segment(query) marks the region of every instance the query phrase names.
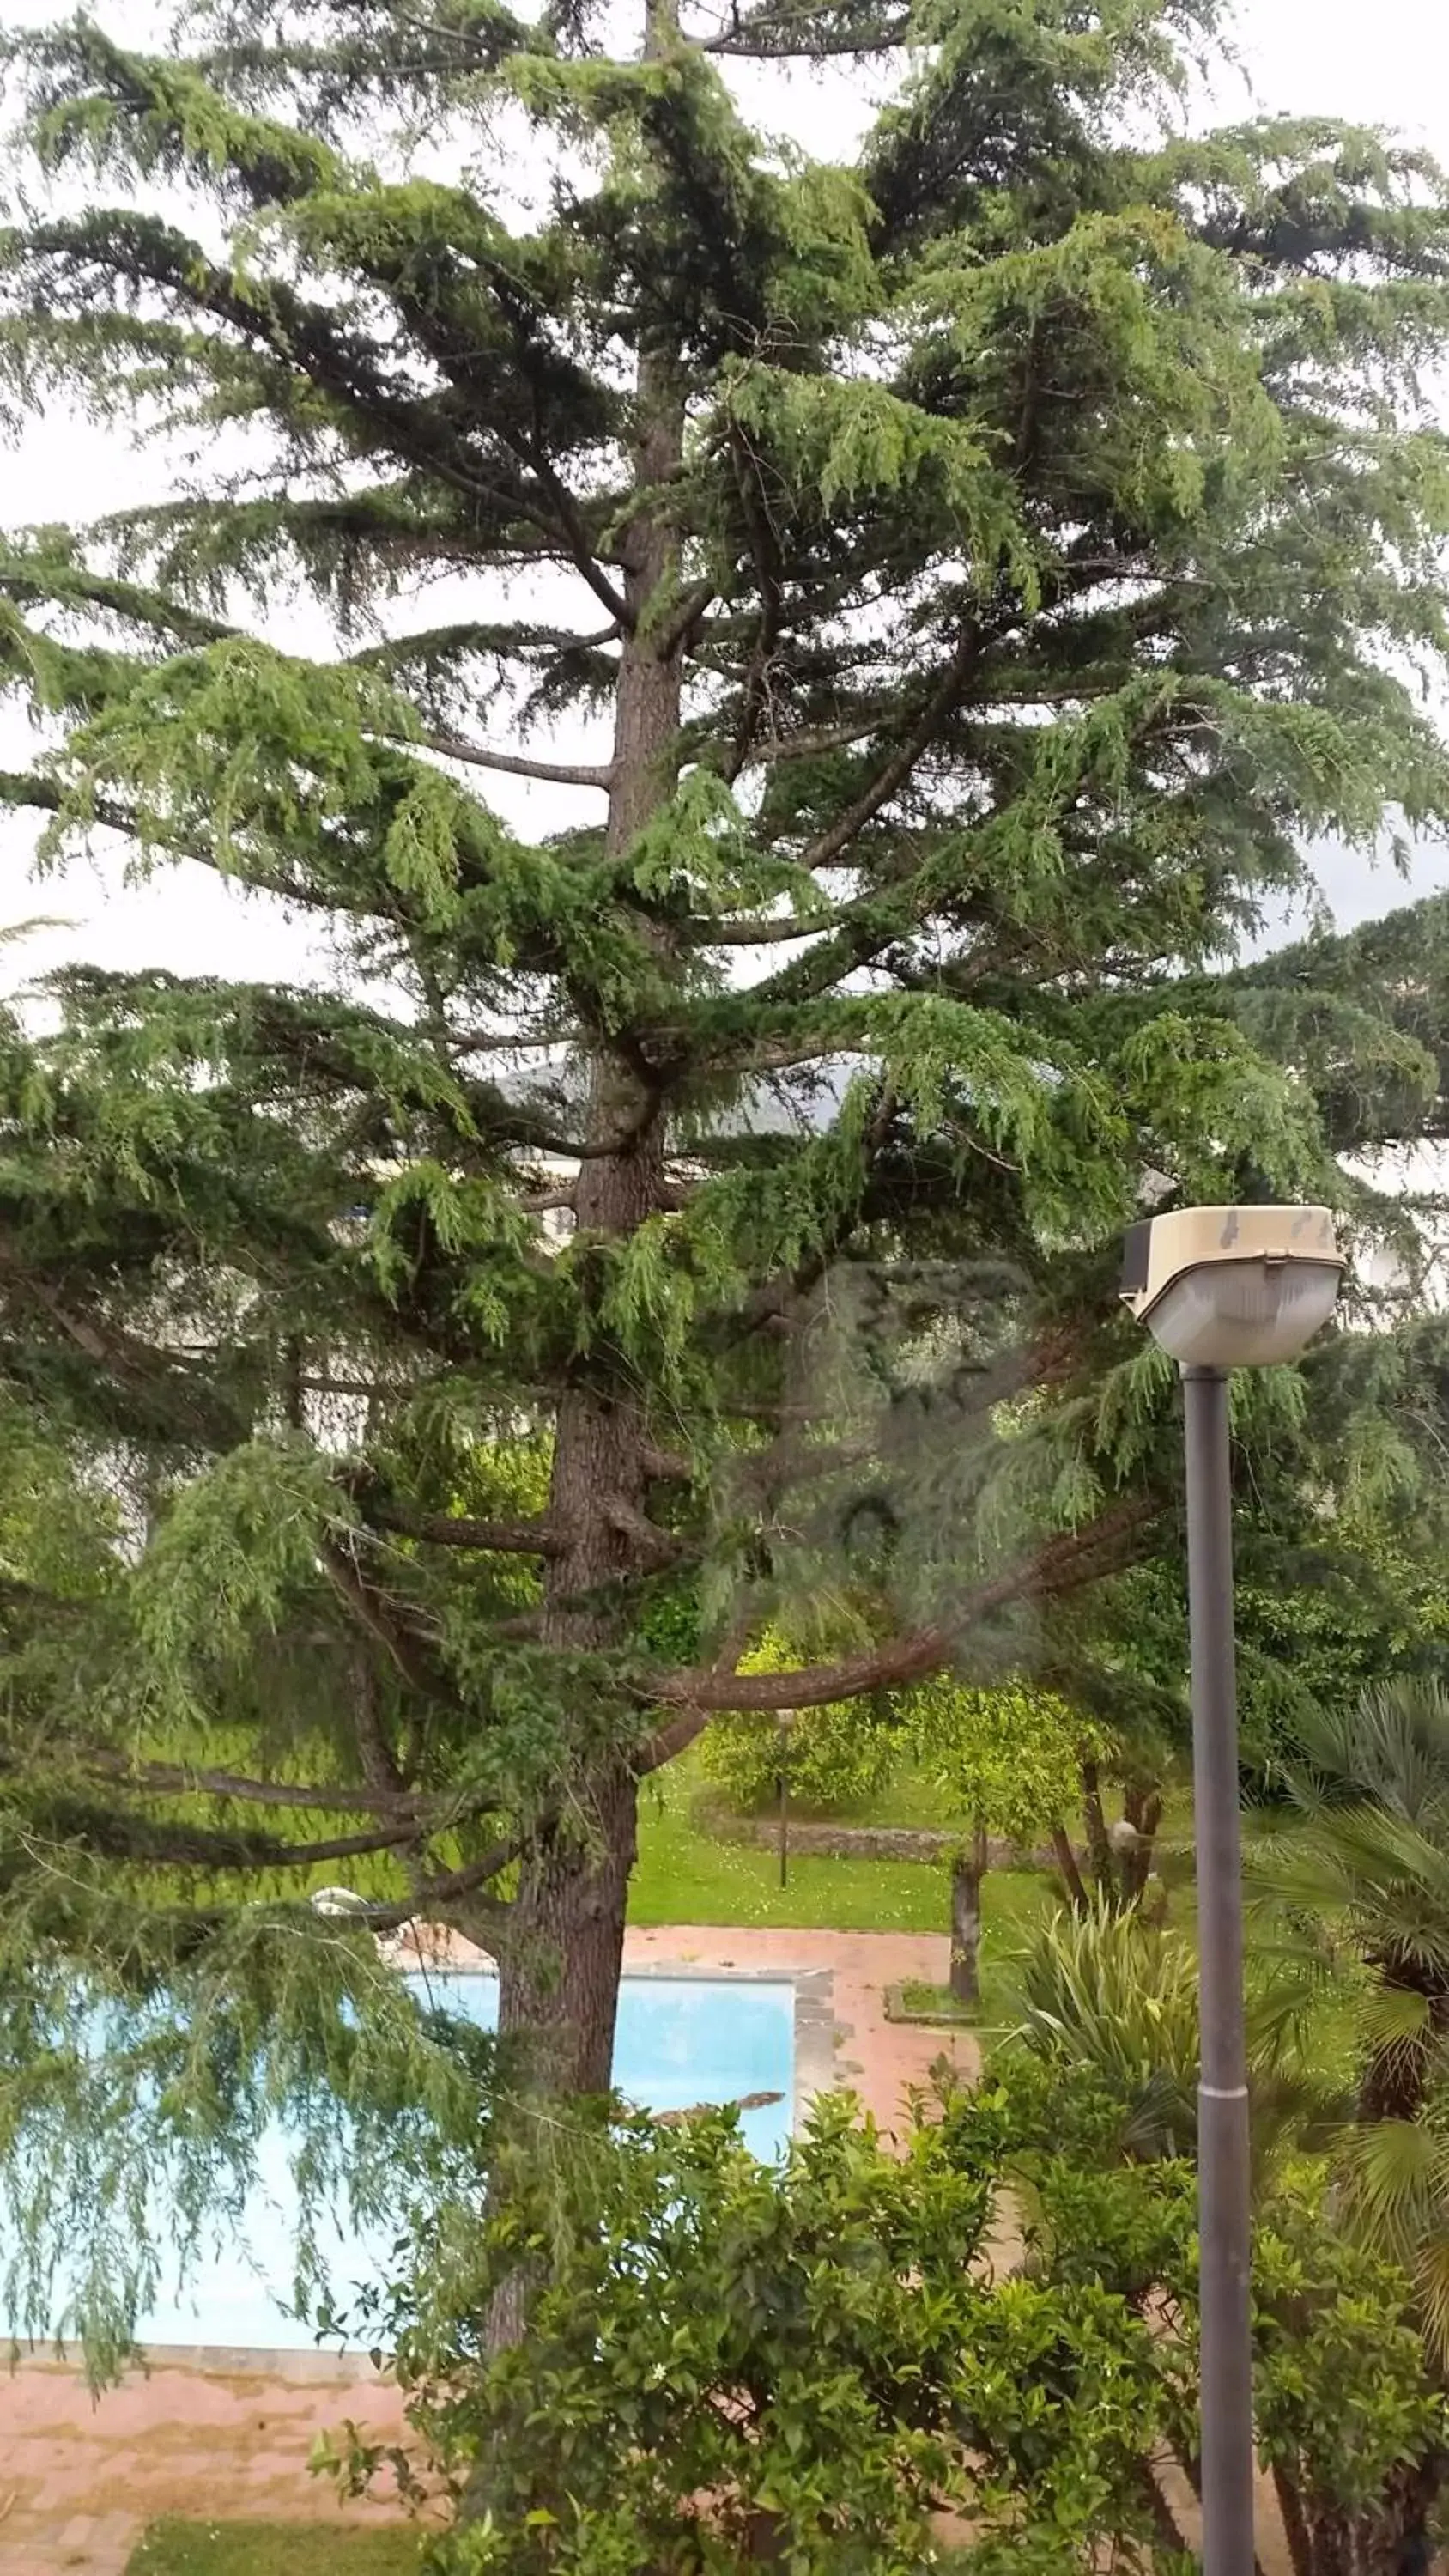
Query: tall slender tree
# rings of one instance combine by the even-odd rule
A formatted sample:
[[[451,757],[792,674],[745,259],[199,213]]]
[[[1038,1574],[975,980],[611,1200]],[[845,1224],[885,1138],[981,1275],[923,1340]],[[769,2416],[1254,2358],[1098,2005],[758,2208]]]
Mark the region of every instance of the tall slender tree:
[[[177,50],[142,55],[87,20],[10,41],[23,133],[0,255],[0,370],[17,415],[62,402],[173,442],[173,497],[90,525],[14,532],[0,557],[0,671],[43,729],[3,795],[43,819],[46,856],[113,835],[145,870],[196,863],[274,898],[334,940],[333,987],[71,969],[4,1032],[0,1356],[14,1478],[42,1440],[113,1535],[79,1584],[39,1549],[8,1580],[0,1856],[9,1951],[173,1978],[237,1912],[224,1890],[375,1868],[376,1921],[429,1909],[499,1952],[503,2024],[547,2085],[606,2081],[639,1783],[723,1707],[807,1706],[989,1657],[991,1618],[1056,1599],[1154,1541],[1166,1383],[1152,1356],[1113,1343],[1111,1239],[1144,1190],[1325,1192],[1374,1216],[1339,1156],[1437,1115],[1440,1067],[1391,989],[1355,994],[1325,947],[1312,976],[1214,981],[1213,964],[1299,875],[1299,837],[1444,822],[1449,764],[1405,667],[1442,661],[1446,452],[1416,393],[1449,319],[1449,193],[1434,167],[1370,134],[1282,121],[1193,141],[1173,113],[1212,0],[738,0],[715,14],[656,0],[628,27],[571,1],[528,21],[492,0],[252,0],[193,13]],[[891,93],[850,158],[771,140],[738,104],[831,59],[870,64]],[[860,1645],[802,1673],[736,1673],[741,1646],[784,1588],[835,1569]],[[289,640],[299,594],[328,612],[330,650]],[[499,777],[527,784],[524,826],[488,802]],[[698,1641],[667,1639],[682,1584],[698,1604]]]

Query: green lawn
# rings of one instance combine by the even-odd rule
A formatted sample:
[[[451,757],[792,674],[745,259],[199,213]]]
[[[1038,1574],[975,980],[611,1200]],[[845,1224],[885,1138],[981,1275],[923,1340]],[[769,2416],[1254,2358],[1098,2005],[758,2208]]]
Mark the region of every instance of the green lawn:
[[[317,2525],[238,2523],[194,2523],[166,2521],[151,2528],[127,2565],[127,2576],[417,2576],[420,2541],[409,2531],[344,2532]],[[955,2566],[957,2553],[949,2551],[940,2563]]]
[[[631,1887],[630,1920],[647,1925],[763,1926],[796,1929],[945,1933],[949,1920],[947,1867],[913,1862],[791,1857],[787,1888],[779,1888],[777,1852],[734,1843],[699,1829],[691,1815],[701,1778],[688,1757],[659,1776],[641,1804],[638,1860]],[[981,2027],[987,2031],[1016,2017],[1014,1959],[1032,1929],[1057,1902],[1052,1882],[1042,1873],[1015,1869],[990,1871],[984,1881]]]
[[[241,2522],[192,2522],[167,2519],[153,2526],[143,2537],[128,2564],[127,2576],[417,2576],[421,2546],[417,2533],[406,2527],[349,2531],[324,2525]]]

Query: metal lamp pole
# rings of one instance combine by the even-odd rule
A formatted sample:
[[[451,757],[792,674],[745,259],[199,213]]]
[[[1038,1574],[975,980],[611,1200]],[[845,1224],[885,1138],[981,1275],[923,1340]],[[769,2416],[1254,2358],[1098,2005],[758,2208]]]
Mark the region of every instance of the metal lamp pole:
[[[1187,1523],[1200,1975],[1199,2190],[1201,2361],[1201,2455],[1205,2576],[1254,2576],[1254,2444],[1251,2325],[1251,2214],[1235,1678],[1228,1371],[1294,1360],[1333,1313],[1345,1267],[1329,1208],[1261,1204],[1174,1208],[1130,1228],[1123,1247],[1121,1297],[1182,1372],[1185,1411]]]
[[[1254,2564],[1254,2451],[1250,2293],[1251,2218],[1234,1631],[1228,1376],[1222,1368],[1185,1365],[1182,1370],[1185,1415],[1187,1530],[1200,1979],[1200,2076],[1198,2106],[1201,2376],[1201,2463],[1204,2576],[1252,2576]]]

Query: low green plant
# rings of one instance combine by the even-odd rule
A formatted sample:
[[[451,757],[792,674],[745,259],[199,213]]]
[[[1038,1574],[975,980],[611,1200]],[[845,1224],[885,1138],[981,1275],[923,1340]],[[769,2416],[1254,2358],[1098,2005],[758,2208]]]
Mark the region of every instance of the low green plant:
[[[1189,2154],[1195,2146],[1198,2054],[1198,1985],[1195,1949],[1182,1933],[1150,1925],[1137,1910],[1122,1911],[1098,1893],[1083,1912],[1059,1912],[1040,1929],[1024,1954],[1020,1968],[1021,2014],[1011,2042],[1058,2069],[1086,2068],[1123,2112],[1123,2144],[1131,2154]]]
[[[904,2015],[916,2018],[944,2021],[973,2021],[978,2017],[976,2008],[961,2005],[951,1993],[950,1988],[923,1980],[905,1980],[899,1990],[900,2009]]]
[[[1087,2072],[1118,2107],[1121,2151],[1132,2156],[1190,2156],[1195,2152],[1198,2063],[1198,1964],[1194,1940],[1098,1893],[1081,1911],[1059,1911],[1039,1923],[1013,1964],[1020,2011],[1009,2042],[1066,2076]],[[1342,2133],[1353,2102],[1346,2084],[1340,1997],[1328,1995],[1321,1973],[1305,1965],[1291,1941],[1267,1941],[1249,1970],[1247,2032],[1255,2162],[1262,2175],[1305,2140],[1319,2147]]]

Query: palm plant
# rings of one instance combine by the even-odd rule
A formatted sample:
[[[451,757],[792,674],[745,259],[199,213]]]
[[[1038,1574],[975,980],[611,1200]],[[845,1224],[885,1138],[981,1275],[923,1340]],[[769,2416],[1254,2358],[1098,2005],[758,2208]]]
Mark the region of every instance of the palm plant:
[[[1138,1908],[1123,1909],[1111,1891],[1098,1891],[1084,1910],[1060,1913],[1040,1930],[1020,1963],[1022,2014],[1008,2042],[1066,2070],[1088,2068],[1122,2112],[1119,2148],[1130,2159],[1195,2154],[1199,2049],[1197,1955],[1189,1934],[1150,1922]],[[1300,2143],[1322,2126],[1332,2095],[1305,2046],[1305,2006],[1313,1985],[1284,1960],[1269,1979],[1256,1982],[1249,1999],[1249,2056],[1254,2098],[1254,2142],[1259,2168],[1271,2163],[1287,2140]]]
[[[1365,2065],[1357,2105],[1361,2125],[1417,2119],[1444,2065],[1449,2029],[1449,1693],[1435,1680],[1405,1678],[1365,1693],[1354,1707],[1322,1712],[1302,1734],[1298,1756],[1281,1767],[1289,1820],[1262,1845],[1255,1870],[1266,1889],[1311,1929],[1340,1935],[1361,1958],[1371,1977],[1364,2008]]]
[[[1345,1943],[1366,1972],[1358,2001],[1361,2071],[1353,2113],[1339,2140],[1340,2203],[1344,2216],[1405,2265],[1418,2284],[1427,2336],[1442,2366],[1449,2365],[1449,1693],[1435,1680],[1404,1678],[1364,1694],[1354,1707],[1322,1713],[1303,1734],[1299,1755],[1281,1768],[1287,1814],[1256,1847],[1250,1865],[1263,1895],[1285,1914],[1300,1952],[1330,1968]]]

